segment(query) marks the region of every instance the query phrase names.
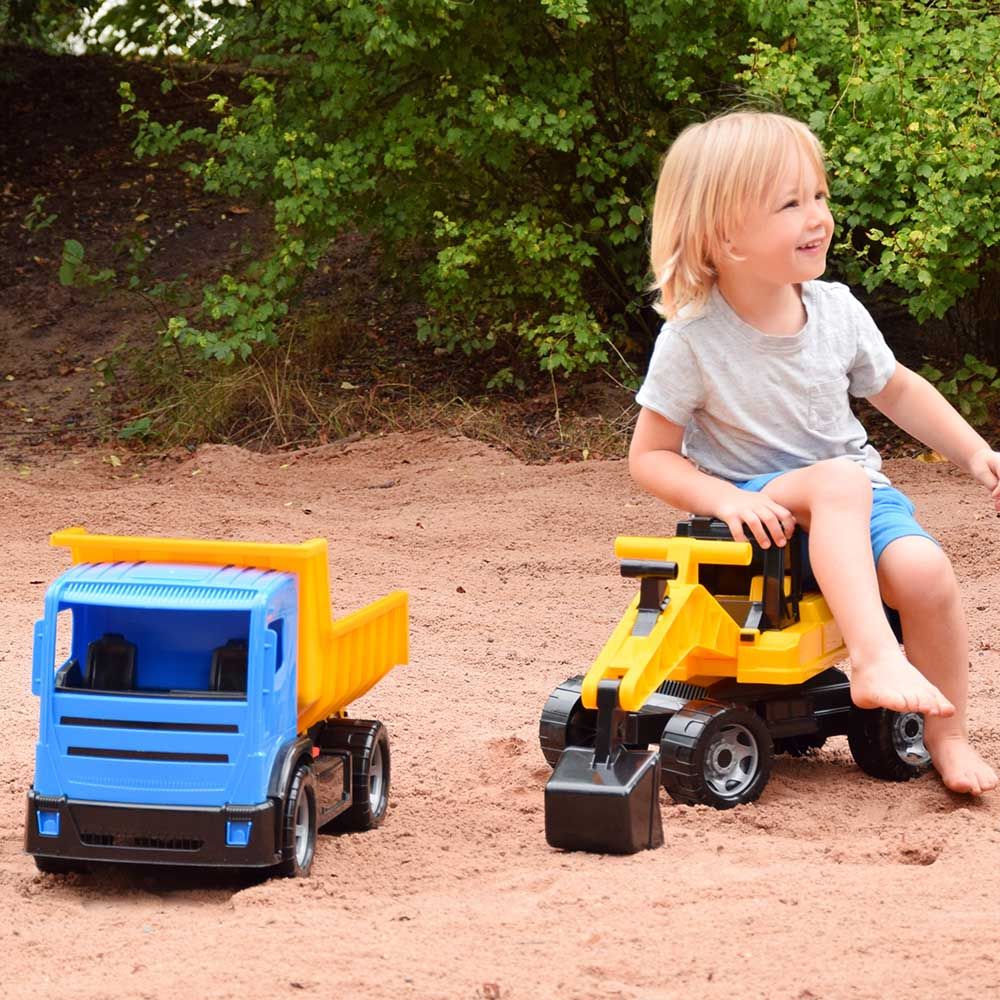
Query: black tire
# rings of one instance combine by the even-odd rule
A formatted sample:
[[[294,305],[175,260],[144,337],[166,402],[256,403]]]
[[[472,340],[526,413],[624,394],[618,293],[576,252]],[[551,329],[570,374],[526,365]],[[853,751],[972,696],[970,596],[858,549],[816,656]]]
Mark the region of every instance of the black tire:
[[[597,710],[583,708],[581,697],[583,676],[576,676],[569,679],[558,686],[549,697],[542,711],[539,726],[539,740],[542,752],[550,767],[554,769],[567,746],[593,747],[596,741],[597,721]]]
[[[317,801],[314,774],[310,765],[303,763],[296,768],[291,779],[285,801],[283,814],[282,861],[279,867],[280,874],[286,877],[308,877],[314,859],[317,834]]]
[[[931,759],[923,741],[923,717],[916,713],[900,713],[885,709],[862,709],[852,705],[848,722],[848,742],[854,760],[865,773],[879,779],[898,782],[908,781],[928,771]]]
[[[662,783],[673,801],[683,804],[706,804],[718,809],[725,809],[756,800],[766,786],[770,773],[773,754],[772,740],[766,725],[754,711],[742,706],[727,705],[707,700],[697,700],[688,703],[668,720],[661,741]]]
[[[391,757],[387,731],[381,722],[362,720],[340,719],[329,722],[325,728],[322,741],[324,750],[349,753],[352,781],[352,805],[324,827],[324,832],[366,831],[376,827],[384,820],[388,808],[391,774]]]
[[[34,859],[37,870],[42,873],[59,875],[82,874],[89,872],[91,868],[88,862],[76,859],[35,856]]]
[[[782,754],[794,757],[801,757],[809,755],[823,747],[826,742],[826,737],[820,734],[810,734],[779,738],[774,740],[774,755]]]

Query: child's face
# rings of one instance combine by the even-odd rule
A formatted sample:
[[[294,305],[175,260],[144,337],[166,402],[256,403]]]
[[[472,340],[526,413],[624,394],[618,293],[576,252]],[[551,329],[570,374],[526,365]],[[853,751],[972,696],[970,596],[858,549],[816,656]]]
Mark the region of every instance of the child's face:
[[[785,169],[763,204],[751,212],[743,225],[733,233],[728,243],[733,254],[743,260],[727,261],[724,266],[727,271],[735,268],[741,277],[782,285],[816,279],[826,270],[826,256],[833,234],[834,222],[827,203],[827,184],[811,164],[792,154]]]

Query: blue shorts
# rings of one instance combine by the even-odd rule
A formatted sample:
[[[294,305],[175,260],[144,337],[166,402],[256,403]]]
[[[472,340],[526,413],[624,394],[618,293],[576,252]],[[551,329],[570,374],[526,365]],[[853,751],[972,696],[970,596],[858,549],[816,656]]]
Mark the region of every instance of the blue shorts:
[[[905,494],[892,487],[874,487],[870,531],[873,555],[876,566],[882,553],[889,543],[900,537],[918,536],[927,538],[936,544],[941,545],[914,519],[915,506]],[[761,475],[746,481],[734,483],[739,488],[759,493],[767,483],[784,473],[778,472]]]

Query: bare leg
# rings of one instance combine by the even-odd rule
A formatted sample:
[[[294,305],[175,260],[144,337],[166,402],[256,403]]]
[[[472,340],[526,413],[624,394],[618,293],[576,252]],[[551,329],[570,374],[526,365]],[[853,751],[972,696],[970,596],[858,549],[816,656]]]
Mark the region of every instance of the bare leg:
[[[789,509],[809,534],[810,561],[819,586],[842,632],[851,658],[851,695],[854,703],[863,708],[882,707],[898,711],[916,711],[928,716],[951,716],[955,710],[951,702],[904,657],[883,612],[870,541],[871,484],[864,470],[849,460],[835,459],[787,473],[769,482],[763,491]]]
[[[969,743],[967,731],[968,647],[967,629],[958,586],[950,562],[941,550],[926,538],[912,536],[896,539],[887,546],[879,560],[878,576],[886,602],[899,611],[903,630],[907,658],[954,704],[956,711],[950,718],[928,718],[925,723],[925,740],[934,764],[946,786],[954,791],[977,795],[997,787],[997,775]]]

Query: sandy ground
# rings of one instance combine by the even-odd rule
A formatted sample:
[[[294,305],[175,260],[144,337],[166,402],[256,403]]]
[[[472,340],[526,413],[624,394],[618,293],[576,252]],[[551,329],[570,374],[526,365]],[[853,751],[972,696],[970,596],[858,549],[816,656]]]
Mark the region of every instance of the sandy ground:
[[[268,458],[225,447],[205,447],[183,463],[111,465],[100,453],[0,470],[5,549],[0,634],[0,717],[7,753],[0,774],[0,993],[5,998],[235,997],[456,998],[692,998],[980,997],[1000,995],[1000,797],[974,802],[947,793],[932,774],[903,787],[878,783],[856,769],[841,738],[807,760],[779,759],[760,803],[724,813],[663,803],[666,847],[623,858],[558,853],[544,843],[542,801],[547,771],[537,746],[537,721],[546,696],[558,682],[587,668],[626,604],[633,585],[618,578],[611,546],[616,533],[670,534],[676,515],[635,491],[621,462],[531,467],[461,437],[394,436],[350,445]],[[336,611],[348,610],[399,586],[411,593],[411,663],[394,671],[356,706],[358,714],[384,719],[393,739],[393,797],[387,822],[373,833],[321,838],[312,878],[248,885],[227,877],[107,871],[72,877],[41,876],[21,849],[24,797],[32,778],[37,706],[29,692],[30,640],[46,586],[68,563],[68,553],[47,546],[48,533],[72,523],[97,531],[292,541],[328,536]],[[971,622],[972,731],[989,758],[1000,761],[1000,665],[993,613],[1000,582],[997,520],[980,488],[947,467],[905,460],[888,465],[955,562]]]

